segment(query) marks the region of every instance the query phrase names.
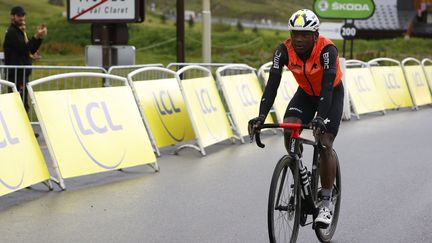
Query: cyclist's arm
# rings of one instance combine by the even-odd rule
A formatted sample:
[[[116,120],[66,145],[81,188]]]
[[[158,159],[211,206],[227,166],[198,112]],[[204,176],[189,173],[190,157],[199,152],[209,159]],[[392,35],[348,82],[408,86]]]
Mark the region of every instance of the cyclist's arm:
[[[317,115],[323,118],[325,118],[331,106],[332,102],[333,85],[335,81],[336,75],[336,61],[338,57],[337,51],[336,47],[332,45],[327,45],[322,51],[320,55],[320,61],[323,68],[323,74],[321,90],[320,94],[320,98]]]
[[[274,102],[277,92],[281,79],[283,68],[286,63],[288,63],[288,55],[287,50],[284,44],[280,44],[276,49],[273,55],[273,63],[271,67],[269,72],[269,76],[267,84],[264,90],[260,105],[259,114],[260,117],[266,117],[270,110]]]

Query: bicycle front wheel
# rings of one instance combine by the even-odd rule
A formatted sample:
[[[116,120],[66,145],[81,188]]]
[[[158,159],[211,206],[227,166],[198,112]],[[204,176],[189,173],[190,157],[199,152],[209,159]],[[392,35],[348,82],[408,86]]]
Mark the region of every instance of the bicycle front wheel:
[[[301,212],[300,213],[301,206],[300,193],[299,178],[297,166],[294,160],[287,155],[280,159],[275,168],[272,178],[269,195],[268,206],[268,226],[269,238],[271,243],[290,242],[292,243],[296,241],[298,234],[300,218]]]
[[[320,241],[321,242],[330,242],[336,230],[337,225],[338,221],[341,201],[341,173],[340,169],[339,162],[336,152],[333,150],[334,153],[336,158],[337,166],[335,182],[333,186],[332,197],[332,203],[333,207],[331,209],[333,216],[332,221],[328,228],[324,229],[319,228],[315,226],[315,232],[317,237]],[[318,171],[316,180],[315,181],[319,182],[319,173]],[[320,190],[320,185],[318,185],[317,189]]]

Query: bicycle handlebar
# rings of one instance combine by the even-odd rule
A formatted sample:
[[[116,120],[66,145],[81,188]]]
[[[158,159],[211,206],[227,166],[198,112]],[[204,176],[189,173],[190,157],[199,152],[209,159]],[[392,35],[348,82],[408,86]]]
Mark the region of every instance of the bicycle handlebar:
[[[266,128],[282,128],[291,129],[291,137],[294,138],[300,138],[300,130],[304,129],[308,129],[312,130],[312,129],[311,125],[300,124],[296,123],[274,123],[270,124],[264,124],[262,125],[260,130],[259,130],[253,135],[251,137],[251,143],[255,135],[255,140],[258,147],[263,148],[266,146],[261,142],[260,135],[260,131],[261,129]]]

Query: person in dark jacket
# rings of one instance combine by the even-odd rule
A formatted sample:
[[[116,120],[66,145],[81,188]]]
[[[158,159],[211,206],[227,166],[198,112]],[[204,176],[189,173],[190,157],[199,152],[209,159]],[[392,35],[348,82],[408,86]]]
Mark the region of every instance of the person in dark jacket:
[[[44,25],[38,25],[36,32],[33,36],[29,37],[25,31],[25,17],[26,13],[23,7],[19,6],[16,6],[11,9],[10,15],[11,23],[6,32],[3,45],[5,65],[11,65],[15,66],[24,65],[32,65],[32,55],[36,53],[41,45],[43,39],[47,34],[47,27]],[[6,79],[11,82],[15,83],[19,91],[24,103],[24,105],[27,111],[29,110],[29,106],[27,103],[26,85],[30,74],[31,74],[31,69],[17,68],[8,68],[6,71]]]

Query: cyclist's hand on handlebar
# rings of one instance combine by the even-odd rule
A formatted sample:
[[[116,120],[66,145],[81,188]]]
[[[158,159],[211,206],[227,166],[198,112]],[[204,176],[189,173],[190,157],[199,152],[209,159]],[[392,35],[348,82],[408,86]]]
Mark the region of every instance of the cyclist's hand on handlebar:
[[[311,126],[313,130],[313,133],[315,137],[318,137],[326,132],[327,129],[326,128],[324,120],[322,117],[316,116],[311,122]]]
[[[248,126],[248,131],[250,138],[251,143],[253,140],[253,138],[256,132],[260,130],[262,125],[264,124],[265,118],[263,115],[261,115],[257,117],[250,120],[249,119]]]

